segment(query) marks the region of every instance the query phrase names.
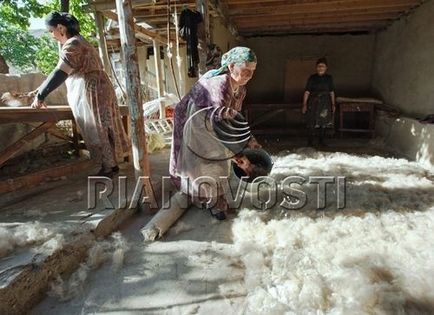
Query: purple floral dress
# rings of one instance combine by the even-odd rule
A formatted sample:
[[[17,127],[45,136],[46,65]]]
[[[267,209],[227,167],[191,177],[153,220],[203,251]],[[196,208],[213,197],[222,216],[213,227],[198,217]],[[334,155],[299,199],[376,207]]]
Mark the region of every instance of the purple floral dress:
[[[219,142],[213,130],[206,122],[204,118],[212,112],[221,112],[222,109],[229,108],[237,112],[241,111],[242,103],[246,94],[245,86],[241,86],[237,92],[233,94],[229,74],[225,73],[213,77],[200,79],[175,107],[174,116],[174,126],[169,171],[181,191],[194,197],[222,197],[223,193],[219,180],[220,176],[230,176],[230,159],[231,153]],[[192,185],[193,181],[202,176],[207,176],[216,180],[218,191],[214,189],[211,191]],[[188,178],[190,186],[186,187],[179,177]]]

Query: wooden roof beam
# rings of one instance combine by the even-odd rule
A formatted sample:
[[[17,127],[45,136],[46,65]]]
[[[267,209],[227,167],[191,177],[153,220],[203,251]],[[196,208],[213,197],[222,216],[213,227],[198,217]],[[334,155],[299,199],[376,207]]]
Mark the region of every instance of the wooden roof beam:
[[[278,10],[285,9],[289,9],[294,11],[305,10],[328,10],[344,8],[366,8],[380,6],[388,7],[387,6],[392,7],[396,5],[405,5],[414,6],[420,4],[421,0],[344,0],[330,0],[321,2],[313,1],[299,3],[291,3],[287,2],[281,3],[252,3],[248,2],[234,5],[231,1],[229,6],[231,14],[235,15],[250,11],[261,11],[271,8]]]
[[[365,23],[362,24],[358,23],[334,23],[330,24],[314,25],[290,26],[272,26],[254,27],[246,28],[241,31],[243,35],[247,37],[256,36],[264,36],[264,34],[295,34],[312,33],[346,32],[369,31],[373,31],[381,29],[387,27],[389,23],[382,21],[378,21],[367,24]]]
[[[89,3],[87,7],[92,9],[96,11],[102,11],[115,10],[116,8],[116,4],[114,0],[106,0],[104,1],[89,1]],[[155,0],[132,0],[132,7],[134,8],[138,6],[145,5],[150,5],[155,4]]]
[[[152,30],[149,30],[135,23],[135,32],[142,35],[138,35],[140,36],[144,36],[149,39],[152,40],[156,40],[161,43],[164,44],[168,41],[167,40],[156,32]],[[103,11],[102,14],[106,16],[106,17],[115,21],[118,21],[118,16],[115,12],[109,11]]]
[[[241,29],[247,26],[252,26],[283,25],[302,25],[317,24],[328,23],[351,22],[368,22],[373,20],[376,21],[383,21],[392,20],[398,17],[396,14],[360,14],[358,15],[352,15],[332,16],[334,15],[326,16],[313,16],[308,18],[304,17],[294,17],[288,16],[274,17],[271,19],[267,17],[261,17],[263,18],[237,20],[237,24],[239,27]]]
[[[400,10],[405,11],[415,6],[415,3],[408,3],[408,1],[398,0],[391,4],[384,1],[378,1],[372,2],[368,0],[356,5],[329,6],[323,5],[319,5],[314,7],[282,5],[281,6],[263,7],[260,8],[252,6],[240,9],[234,8],[229,11],[234,17],[253,16],[260,15],[277,14],[286,12],[294,14],[310,14],[315,13],[336,12],[334,13],[343,12],[356,11],[385,10],[383,11]]]
[[[271,19],[281,16],[296,17],[304,17],[306,18],[317,17],[351,15],[358,15],[363,14],[367,15],[378,14],[393,14],[398,16],[406,11],[410,7],[399,7],[395,8],[386,10],[382,9],[372,9],[364,10],[358,9],[350,10],[334,11],[330,11],[306,13],[299,13],[280,11],[281,12],[265,13],[252,15],[241,15],[235,20],[236,22],[243,19],[254,19],[262,17],[268,17]]]

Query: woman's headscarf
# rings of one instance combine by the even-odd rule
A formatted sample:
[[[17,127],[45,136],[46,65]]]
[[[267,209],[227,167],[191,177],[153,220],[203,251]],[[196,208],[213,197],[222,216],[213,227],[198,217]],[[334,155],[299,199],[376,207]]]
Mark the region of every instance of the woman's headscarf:
[[[79,34],[80,30],[80,28],[78,20],[72,15],[66,12],[51,11],[45,18],[45,25],[55,27],[59,24],[64,25],[67,29],[68,33],[73,36]]]
[[[223,55],[221,61],[221,67],[217,69],[211,70],[204,74],[203,78],[208,78],[216,76],[221,74],[226,71],[228,66],[233,63],[238,65],[247,62],[256,62],[257,60],[255,53],[251,49],[247,47],[243,47],[239,46],[240,47],[235,47],[230,50]]]

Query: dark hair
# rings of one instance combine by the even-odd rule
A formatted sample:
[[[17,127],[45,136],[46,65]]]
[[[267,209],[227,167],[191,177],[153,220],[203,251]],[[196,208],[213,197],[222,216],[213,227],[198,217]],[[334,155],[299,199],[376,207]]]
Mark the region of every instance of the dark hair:
[[[324,57],[320,58],[319,58],[316,63],[316,65],[323,64],[327,66],[327,59]]]
[[[74,36],[79,34],[80,32],[80,28],[78,20],[72,15],[66,12],[51,11],[45,18],[45,25],[55,27],[59,24],[64,25],[66,28],[69,36]]]

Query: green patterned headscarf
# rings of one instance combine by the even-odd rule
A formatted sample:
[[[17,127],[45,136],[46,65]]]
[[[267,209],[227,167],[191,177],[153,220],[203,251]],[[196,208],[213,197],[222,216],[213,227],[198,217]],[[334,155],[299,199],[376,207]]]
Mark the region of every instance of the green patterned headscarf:
[[[221,67],[217,69],[211,70],[204,74],[203,77],[206,78],[214,77],[223,73],[226,71],[228,66],[233,63],[239,65],[246,62],[256,62],[257,60],[255,53],[251,49],[247,47],[242,47],[238,46],[240,47],[235,47],[230,50],[223,55],[221,61]]]

